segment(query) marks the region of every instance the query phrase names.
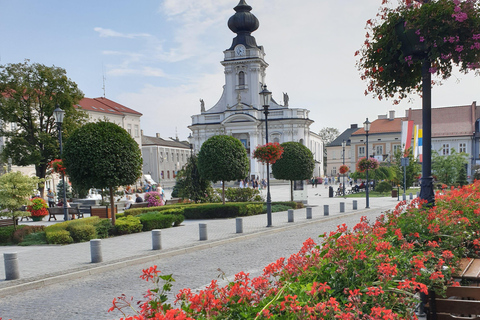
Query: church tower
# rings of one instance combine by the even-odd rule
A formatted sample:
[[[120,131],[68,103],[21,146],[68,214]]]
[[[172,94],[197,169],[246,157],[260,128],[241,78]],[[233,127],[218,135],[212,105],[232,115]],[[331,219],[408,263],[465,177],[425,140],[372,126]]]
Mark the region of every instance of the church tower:
[[[217,103],[206,109],[204,99],[200,99],[200,114],[192,115],[192,123],[189,127],[192,131],[192,142],[195,152],[199,151],[203,142],[212,136],[221,134],[230,135],[240,140],[245,147],[250,158],[250,179],[261,179],[266,178],[266,171],[265,166],[253,159],[251,155],[256,147],[265,143],[265,118],[260,94],[262,87],[266,82],[266,69],[269,65],[264,60],[265,56],[264,47],[258,45],[252,33],[259,28],[260,24],[258,19],[251,13],[252,7],[247,4],[245,0],[240,0],[235,8],[235,14],[228,19],[228,28],[236,34],[229,48],[223,52],[225,58],[220,63],[224,66],[225,82],[222,95]],[[269,108],[269,142],[281,142],[294,141],[302,143],[311,149],[319,163],[323,160],[323,147],[318,136],[310,132],[309,128],[313,121],[308,118],[309,110],[298,108],[289,108],[288,101],[288,95],[283,93],[283,105],[279,104],[272,98]]]

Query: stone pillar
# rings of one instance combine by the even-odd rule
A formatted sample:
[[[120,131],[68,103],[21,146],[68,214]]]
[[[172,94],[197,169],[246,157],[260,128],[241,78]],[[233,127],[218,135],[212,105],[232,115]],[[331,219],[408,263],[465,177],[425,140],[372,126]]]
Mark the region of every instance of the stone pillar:
[[[94,263],[98,263],[103,261],[102,254],[101,240],[99,239],[92,239],[91,241],[90,239],[91,257],[91,262]]]
[[[307,207],[306,210],[306,219],[312,219],[312,209],[311,207]]]
[[[5,278],[7,280],[12,280],[19,279],[20,277],[18,263],[17,254],[18,253],[15,252],[11,253],[4,253]]]
[[[236,218],[236,233],[243,233],[243,219],[241,218]]]
[[[161,230],[159,229],[155,229],[153,230],[152,231],[152,249],[154,250],[158,250],[162,249],[161,238]]]
[[[288,222],[294,222],[294,211],[293,209],[289,209],[288,212]]]
[[[208,240],[207,231],[207,224],[204,224],[200,223],[199,226],[199,240],[201,241]]]

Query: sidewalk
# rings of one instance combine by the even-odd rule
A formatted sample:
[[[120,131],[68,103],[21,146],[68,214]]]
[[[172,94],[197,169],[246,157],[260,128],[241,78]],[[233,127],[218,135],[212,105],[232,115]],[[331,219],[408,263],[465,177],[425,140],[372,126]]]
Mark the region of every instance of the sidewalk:
[[[178,227],[161,230],[162,250],[152,250],[152,237],[151,232],[146,232],[110,238],[102,240],[103,263],[91,263],[90,246],[89,242],[80,243],[62,246],[58,245],[32,246],[23,247],[17,246],[0,247],[1,261],[4,253],[17,252],[20,280],[5,281],[4,261],[0,262],[0,297],[16,292],[37,288],[53,283],[64,281],[70,279],[155,260],[161,257],[178,255],[191,251],[216,246],[245,237],[255,237],[268,233],[281,232],[287,228],[294,228],[305,224],[336,220],[340,225],[342,216],[358,214],[363,215],[378,215],[387,210],[393,209],[397,202],[397,198],[370,198],[370,209],[365,209],[365,198],[328,198],[328,190],[319,184],[318,188],[308,187],[308,206],[312,207],[312,219],[306,219],[306,208],[294,210],[294,222],[289,224],[287,212],[272,213],[273,228],[266,228],[267,220],[266,214],[242,218],[243,224],[243,233],[236,233],[236,219],[200,220],[187,220]],[[271,187],[272,201],[282,201],[289,200],[289,185]],[[199,241],[199,223],[207,224],[208,240]],[[340,202],[345,202],[345,212],[340,214]],[[324,216],[324,205],[329,205],[329,216]],[[352,208],[353,200],[357,201],[357,211]],[[55,222],[42,221],[46,224],[50,224]],[[32,224],[35,222],[27,222],[24,224]]]

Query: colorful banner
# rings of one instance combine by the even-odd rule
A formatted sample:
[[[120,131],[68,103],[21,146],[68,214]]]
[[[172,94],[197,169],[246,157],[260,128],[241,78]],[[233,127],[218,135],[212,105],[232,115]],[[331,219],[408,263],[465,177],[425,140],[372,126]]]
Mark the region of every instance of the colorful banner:
[[[411,120],[409,121],[402,121],[401,141],[403,149],[404,157],[408,157],[408,150],[411,146],[413,131],[413,121]]]

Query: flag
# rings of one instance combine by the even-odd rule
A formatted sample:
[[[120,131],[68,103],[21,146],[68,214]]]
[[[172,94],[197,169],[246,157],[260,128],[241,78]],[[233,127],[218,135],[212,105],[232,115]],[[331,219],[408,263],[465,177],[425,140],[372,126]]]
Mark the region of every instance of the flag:
[[[411,144],[412,137],[413,131],[413,121],[411,120],[409,121],[402,121],[401,144],[402,142],[404,158],[408,156],[408,149],[410,148]]]
[[[418,148],[419,162],[423,162],[423,129],[419,129],[418,132]]]
[[[418,125],[416,125],[414,126],[413,137],[413,148],[414,159],[417,159],[418,155]]]

